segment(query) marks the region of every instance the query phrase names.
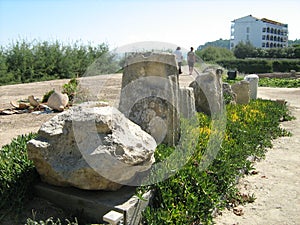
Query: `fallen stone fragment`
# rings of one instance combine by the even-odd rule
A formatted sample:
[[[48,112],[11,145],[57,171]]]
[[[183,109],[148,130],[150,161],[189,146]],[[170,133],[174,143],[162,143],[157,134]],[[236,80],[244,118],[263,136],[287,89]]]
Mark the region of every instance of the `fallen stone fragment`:
[[[69,100],[69,99],[67,94],[63,94],[57,91],[54,91],[50,96],[47,102],[47,105],[54,110],[61,111],[63,111],[68,104]]]

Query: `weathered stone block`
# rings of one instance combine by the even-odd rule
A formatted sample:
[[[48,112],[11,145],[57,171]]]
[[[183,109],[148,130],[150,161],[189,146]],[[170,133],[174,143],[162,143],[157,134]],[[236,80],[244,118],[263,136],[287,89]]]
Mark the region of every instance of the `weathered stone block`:
[[[222,112],[224,104],[223,103],[223,95],[221,75],[220,74],[216,74],[215,72],[211,70],[201,74],[196,77],[195,81],[192,82],[189,86],[193,88],[195,97],[195,106],[197,111],[199,112],[203,112],[208,115],[216,114]]]
[[[38,133],[38,137],[28,142],[28,156],[34,163],[43,181],[53,185],[64,186],[73,186],[81,189],[96,190],[115,190],[120,188],[124,184],[130,183],[138,173],[148,170],[154,162],[154,152],[156,147],[156,143],[154,139],[137,125],[132,122],[116,109],[112,107],[103,107],[83,108],[78,106],[57,115],[47,122],[42,125]]]
[[[236,103],[239,104],[248,104],[250,101],[250,95],[249,86],[249,82],[245,80],[242,80],[242,81],[232,84],[231,87],[234,93],[236,93]]]

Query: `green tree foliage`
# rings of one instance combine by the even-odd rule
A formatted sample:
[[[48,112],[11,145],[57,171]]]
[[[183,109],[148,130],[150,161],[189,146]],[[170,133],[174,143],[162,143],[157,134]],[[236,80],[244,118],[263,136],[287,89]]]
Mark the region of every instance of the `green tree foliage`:
[[[219,47],[209,46],[201,50],[197,50],[196,52],[197,56],[198,56],[205,61],[213,62],[217,60],[226,59],[234,59],[235,57],[233,53],[229,50],[225,48]]]
[[[288,46],[291,46],[300,45],[300,39],[295,39],[297,40],[288,40]]]
[[[97,46],[85,45],[80,44],[77,42],[72,45],[65,45],[57,41],[52,43],[46,41],[42,42],[34,42],[30,43],[23,40],[10,44],[7,48],[1,47],[0,52],[0,77],[1,85],[15,83],[21,83],[45,80],[80,77],[84,75],[89,66],[93,64],[96,60],[97,64],[97,71],[89,75],[99,75],[109,71],[116,71],[119,67],[118,63],[115,60],[115,55],[109,52],[108,46],[104,43]]]
[[[256,48],[252,45],[249,43],[240,42],[233,50],[235,57],[238,58],[242,59],[249,58],[269,58],[274,59],[278,58],[299,59],[300,57],[300,46],[299,44],[295,44],[290,47],[284,48],[272,48],[266,49],[260,48]]]
[[[204,45],[200,45],[197,49],[197,50],[201,50],[207,47],[212,46],[216,47],[225,48],[229,50],[230,48],[230,40],[226,40],[221,39],[214,41],[210,42],[206,42]]]
[[[250,43],[249,42],[245,43],[244,42],[240,42],[238,45],[237,44],[233,50],[235,57],[242,59],[252,57],[255,55],[256,51],[255,47]]]

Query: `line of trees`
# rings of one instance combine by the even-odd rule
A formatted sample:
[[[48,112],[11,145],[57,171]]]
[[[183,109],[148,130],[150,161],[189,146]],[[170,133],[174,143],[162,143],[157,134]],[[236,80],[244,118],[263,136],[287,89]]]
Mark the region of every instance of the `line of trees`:
[[[109,52],[109,48],[108,45],[103,43],[97,46],[88,45],[84,45],[77,42],[73,44],[64,45],[58,41],[51,43],[46,41],[42,42],[31,42],[31,43],[24,41],[18,41],[6,47],[1,46],[0,51],[0,85],[17,83],[21,83],[46,80],[79,77],[83,75],[91,64],[101,64],[106,71],[97,70],[97,73],[100,74],[109,71],[115,71],[118,67],[114,62],[115,56]],[[94,68],[100,68],[98,67],[94,65]]]
[[[245,43],[241,42],[231,51],[227,48],[212,46],[208,46],[200,50],[197,50],[196,53],[202,60],[209,62],[217,62],[215,61],[226,59],[226,60],[235,59],[257,58],[272,59],[300,59],[300,44],[291,46],[293,47],[281,48],[272,48],[268,49],[256,48],[249,43]]]
[[[233,52],[236,58],[244,59],[245,58],[268,58],[277,59],[281,58],[290,59],[299,59],[300,57],[300,44],[298,45],[294,45],[290,47],[284,48],[272,48],[268,49],[256,48],[252,45],[250,43],[246,43],[240,42],[233,50]]]

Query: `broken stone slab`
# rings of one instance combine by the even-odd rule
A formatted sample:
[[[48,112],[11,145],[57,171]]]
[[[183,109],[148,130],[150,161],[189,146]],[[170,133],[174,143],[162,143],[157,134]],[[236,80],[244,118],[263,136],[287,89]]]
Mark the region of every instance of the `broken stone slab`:
[[[78,106],[57,115],[47,122],[43,124],[38,132],[38,137],[28,142],[28,153],[29,159],[33,160],[35,166],[43,181],[50,184],[60,186],[73,186],[81,189],[94,190],[116,190],[125,184],[130,184],[135,182],[135,177],[141,172],[147,171],[154,162],[154,152],[156,148],[156,142],[150,135],[143,131],[140,127],[129,120],[119,111],[115,108],[109,106],[103,107],[91,107],[89,108]]]
[[[41,182],[34,185],[34,192],[36,196],[45,199],[69,213],[76,216],[79,216],[81,220],[86,221],[86,223],[98,224],[103,223],[103,216],[112,210],[119,212],[123,215],[123,225],[139,225],[142,217],[142,213],[149,203],[153,194],[152,191],[148,191],[142,194],[141,198],[136,196],[136,187],[124,186],[116,191],[98,191],[82,190],[71,187],[60,187],[54,186]]]

